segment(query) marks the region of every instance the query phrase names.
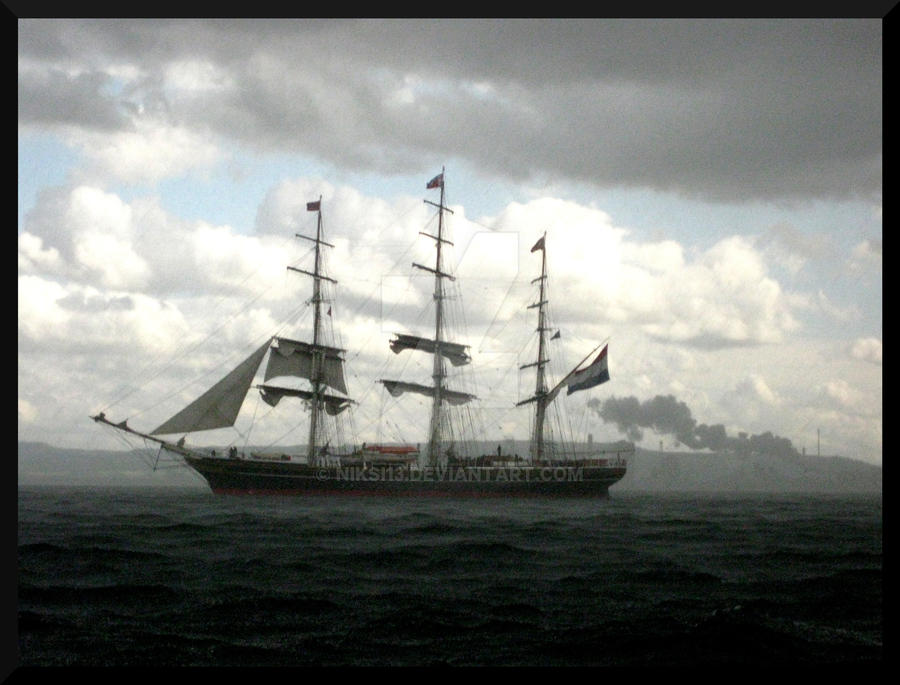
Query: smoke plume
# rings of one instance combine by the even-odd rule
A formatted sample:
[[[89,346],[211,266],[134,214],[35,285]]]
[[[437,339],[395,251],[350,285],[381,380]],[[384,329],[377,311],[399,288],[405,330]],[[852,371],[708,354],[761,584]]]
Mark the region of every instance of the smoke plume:
[[[611,398],[604,401],[590,400],[587,404],[607,423],[612,423],[634,443],[643,438],[643,429],[651,429],[658,433],[672,436],[680,443],[692,449],[709,449],[715,451],[730,451],[742,454],[761,454],[785,457],[795,457],[800,455],[789,439],[778,437],[767,431],[757,436],[739,432],[738,437],[729,437],[723,425],[697,424],[688,406],[671,395],[658,395],[642,403],[636,397]]]

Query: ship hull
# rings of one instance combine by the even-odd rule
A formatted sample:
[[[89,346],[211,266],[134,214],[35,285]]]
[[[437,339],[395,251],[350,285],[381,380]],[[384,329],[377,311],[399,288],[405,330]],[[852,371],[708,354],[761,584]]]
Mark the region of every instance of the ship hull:
[[[513,497],[536,496],[561,497],[606,497],[610,486],[622,479],[626,471],[625,466],[573,466],[569,465],[539,466],[481,467],[452,466],[431,468],[383,467],[319,467],[287,462],[266,462],[236,459],[185,457],[187,463],[205,479],[214,493],[223,494],[323,496],[330,495],[431,496],[468,497]]]

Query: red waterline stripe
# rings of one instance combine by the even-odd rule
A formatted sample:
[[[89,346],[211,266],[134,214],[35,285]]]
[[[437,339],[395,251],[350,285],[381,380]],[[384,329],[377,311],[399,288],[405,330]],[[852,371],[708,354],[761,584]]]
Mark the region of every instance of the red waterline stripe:
[[[268,489],[264,490],[231,488],[213,488],[214,494],[221,495],[248,496],[306,496],[310,497],[331,496],[342,496],[363,497],[367,496],[388,497],[423,497],[485,498],[520,497],[553,498],[586,498],[609,497],[608,492],[596,493],[551,493],[514,491],[510,492],[443,491],[429,490],[402,491],[366,490],[314,490],[294,489],[276,490]]]

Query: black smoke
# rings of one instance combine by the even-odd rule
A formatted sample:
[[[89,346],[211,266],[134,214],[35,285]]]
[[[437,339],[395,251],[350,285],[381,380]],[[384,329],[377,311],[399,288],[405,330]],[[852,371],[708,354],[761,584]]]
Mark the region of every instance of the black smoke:
[[[729,437],[723,425],[697,424],[688,406],[671,395],[658,395],[641,403],[636,397],[613,398],[603,401],[591,400],[587,403],[605,422],[615,424],[633,443],[643,438],[643,429],[651,429],[660,434],[671,435],[680,443],[691,449],[709,449],[713,451],[729,451],[744,455],[757,454],[785,457],[796,457],[800,455],[789,439],[778,437],[767,431],[757,435],[739,433],[737,437]]]

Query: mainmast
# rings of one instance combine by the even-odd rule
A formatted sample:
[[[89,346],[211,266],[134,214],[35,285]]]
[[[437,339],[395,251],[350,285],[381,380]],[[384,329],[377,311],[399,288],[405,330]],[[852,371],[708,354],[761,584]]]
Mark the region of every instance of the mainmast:
[[[442,172],[426,184],[426,189],[440,189],[440,200],[438,204],[425,199],[426,203],[438,208],[437,235],[419,232],[435,241],[436,249],[434,268],[415,263],[411,266],[434,274],[435,327],[433,339],[400,333],[390,344],[392,351],[397,354],[404,350],[416,350],[433,354],[432,377],[434,385],[428,386],[406,382],[381,379],[381,381],[393,396],[398,396],[407,391],[432,397],[428,437],[427,460],[430,465],[438,465],[443,434],[442,412],[445,404],[460,405],[476,398],[467,393],[452,390],[446,387],[446,361],[448,360],[455,366],[467,365],[471,360],[465,345],[445,340],[444,301],[446,297],[444,279],[455,280],[453,276],[443,270],[443,249],[445,245],[452,246],[452,242],[444,237],[443,213],[453,211],[444,206],[444,171],[442,167]]]
[[[437,236],[422,233],[435,240],[436,245],[435,266],[433,271],[413,262],[413,266],[434,273],[435,329],[432,377],[434,384],[427,457],[429,464],[436,465],[438,461],[441,438],[441,409],[446,369],[442,349],[444,326],[443,322],[444,278],[453,278],[442,271],[442,246],[445,242],[452,245],[443,238],[443,212],[448,211],[444,206],[444,166],[441,174],[427,184],[426,190],[437,185],[440,189],[440,199],[438,205],[438,229]],[[429,204],[435,204],[425,200]]]

